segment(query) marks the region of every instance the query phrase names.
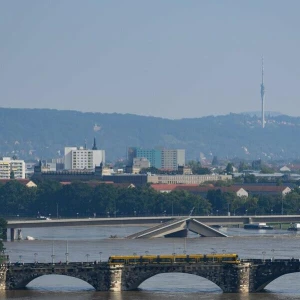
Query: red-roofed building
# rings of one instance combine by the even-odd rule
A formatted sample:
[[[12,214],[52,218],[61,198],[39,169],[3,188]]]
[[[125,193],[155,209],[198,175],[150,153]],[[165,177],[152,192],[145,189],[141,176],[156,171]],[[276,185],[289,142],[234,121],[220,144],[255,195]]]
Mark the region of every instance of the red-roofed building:
[[[215,187],[211,185],[205,186],[194,185],[192,184],[188,185],[180,184],[153,184],[151,187],[157,191],[162,192],[181,191],[179,190],[187,191],[193,194],[203,196],[201,197],[206,197],[208,191],[211,190],[220,190],[223,192],[231,192],[236,194],[237,196],[242,197],[248,197],[248,194],[246,190],[241,187],[232,186],[228,187]]]
[[[254,195],[280,195],[284,196],[290,192],[291,192],[291,188],[286,186],[281,186],[263,185],[235,185],[235,187],[245,189],[249,194]]]

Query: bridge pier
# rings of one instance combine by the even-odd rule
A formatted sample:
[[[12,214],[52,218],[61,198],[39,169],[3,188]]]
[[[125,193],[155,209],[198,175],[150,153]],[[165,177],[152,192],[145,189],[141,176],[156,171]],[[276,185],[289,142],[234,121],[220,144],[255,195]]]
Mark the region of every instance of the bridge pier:
[[[11,241],[12,243],[15,239],[15,228],[10,228],[10,235]]]

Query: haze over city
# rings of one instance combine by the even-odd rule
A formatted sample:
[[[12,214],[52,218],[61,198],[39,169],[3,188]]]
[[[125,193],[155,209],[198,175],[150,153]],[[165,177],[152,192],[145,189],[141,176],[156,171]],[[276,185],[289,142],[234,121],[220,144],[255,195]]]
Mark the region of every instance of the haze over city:
[[[175,1],[79,1],[75,0],[53,1],[0,1],[0,62],[1,66],[0,81],[0,106],[16,108],[48,108],[108,113],[128,113],[178,119],[260,110],[261,57],[264,56],[265,66],[266,110],[297,116],[296,104],[299,96],[298,77],[300,62],[298,52],[300,41],[298,31],[300,2],[295,0],[285,1]]]

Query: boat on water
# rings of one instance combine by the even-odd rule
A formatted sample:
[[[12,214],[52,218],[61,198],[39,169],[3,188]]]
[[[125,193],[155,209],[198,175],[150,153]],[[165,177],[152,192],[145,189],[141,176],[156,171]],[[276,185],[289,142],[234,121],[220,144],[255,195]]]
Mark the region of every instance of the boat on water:
[[[260,222],[258,223],[252,223],[246,224],[244,225],[244,229],[251,229],[262,230],[260,229],[265,230],[272,230],[273,228],[273,227],[268,225],[265,223]]]
[[[290,231],[300,231],[300,223],[291,223],[288,229]]]

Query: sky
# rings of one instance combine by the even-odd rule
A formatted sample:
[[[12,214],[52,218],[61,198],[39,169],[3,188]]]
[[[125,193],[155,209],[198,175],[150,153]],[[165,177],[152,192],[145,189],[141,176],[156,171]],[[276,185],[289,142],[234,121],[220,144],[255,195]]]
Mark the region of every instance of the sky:
[[[265,70],[266,110],[296,116],[300,115],[297,109],[299,100],[300,50],[300,1],[296,0],[228,0],[224,1],[210,0],[148,0],[118,0],[0,0],[0,107],[23,108],[50,108],[62,110],[76,110],[84,112],[125,113],[176,119],[228,114],[260,110],[261,59],[264,55]]]

